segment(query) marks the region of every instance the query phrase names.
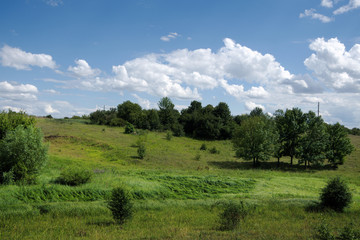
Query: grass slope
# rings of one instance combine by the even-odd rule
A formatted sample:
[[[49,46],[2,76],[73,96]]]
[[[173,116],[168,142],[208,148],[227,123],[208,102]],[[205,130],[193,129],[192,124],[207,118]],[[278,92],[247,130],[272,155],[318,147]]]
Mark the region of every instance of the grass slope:
[[[183,137],[166,140],[166,133],[150,132],[141,132],[136,135],[123,134],[124,129],[85,124],[81,121],[48,119],[37,119],[37,124],[42,130],[46,140],[50,145],[49,160],[39,179],[39,184],[31,186],[0,186],[0,239],[164,239],[308,239],[313,237],[315,227],[324,221],[336,228],[352,222],[356,227],[360,227],[357,220],[360,209],[360,170],[359,157],[360,137],[351,136],[351,141],[357,149],[346,160],[345,164],[337,170],[325,169],[304,169],[300,166],[289,167],[289,159],[282,159],[281,168],[277,168],[275,159],[262,164],[261,169],[252,169],[251,164],[236,158],[230,141],[202,141]],[[342,214],[330,212],[321,213],[305,211],[305,206],[318,199],[319,192],[329,178],[335,176],[341,176],[348,182],[353,195],[353,205]],[[121,228],[114,224],[106,205],[111,189],[119,185],[126,185],[131,191],[134,198],[136,211],[134,218]],[[229,199],[237,200],[241,199],[255,206],[254,212],[248,216],[238,229],[223,232],[218,230],[218,215],[221,210],[218,203]],[[94,176],[91,182],[77,187],[62,186],[54,183],[63,168],[74,166],[94,171]],[[137,144],[144,141],[146,148],[146,155],[144,159],[137,158]],[[201,152],[200,147],[204,142],[208,150]],[[209,150],[214,147],[220,151],[213,155]]]

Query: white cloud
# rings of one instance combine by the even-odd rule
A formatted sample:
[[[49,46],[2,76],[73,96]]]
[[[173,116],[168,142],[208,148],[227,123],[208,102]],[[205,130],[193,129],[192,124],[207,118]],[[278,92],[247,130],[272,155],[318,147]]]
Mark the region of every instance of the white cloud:
[[[0,57],[1,63],[3,66],[12,67],[21,70],[29,70],[32,68],[29,66],[47,67],[52,69],[56,69],[56,65],[52,58],[52,56],[45,54],[34,54],[26,52],[18,48],[14,48],[7,45],[5,45],[0,51]]]
[[[136,94],[132,94],[132,96],[133,96],[137,99],[140,106],[144,109],[149,109],[151,108],[151,104],[149,100],[147,99],[142,98]]]
[[[322,0],[321,2],[321,6],[329,8],[332,8],[333,6],[333,1],[331,0]]]
[[[46,106],[45,104],[44,111],[46,114],[50,114],[59,113],[59,111],[55,109],[49,104],[47,104]]]
[[[360,0],[349,0],[349,3],[348,4],[341,7],[335,10],[333,13],[336,15],[342,14],[352,10],[356,9],[360,7]]]
[[[98,69],[92,69],[86,61],[82,59],[80,59],[75,61],[75,63],[78,65],[73,67],[71,66],[68,67],[68,71],[72,72],[76,77],[80,78],[93,77],[99,75],[101,71]]]
[[[317,78],[326,84],[326,86],[331,88],[338,92],[360,92],[360,44],[356,44],[348,51],[346,51],[345,45],[336,38],[332,38],[327,41],[323,38],[318,38],[310,44],[310,49],[315,52],[303,62],[309,69],[313,71]]]
[[[310,17],[310,18],[319,20],[324,23],[328,23],[332,21],[333,21],[333,19],[327,16],[318,13],[317,14],[315,9],[308,9],[303,12],[305,13],[300,13],[299,17],[301,18]]]
[[[161,40],[167,42],[168,42],[173,39],[175,39],[180,36],[178,33],[174,32],[170,33],[168,35],[160,37]]]
[[[265,108],[263,105],[254,103],[255,102],[248,101],[244,103],[246,104],[245,105],[246,109],[250,111],[256,108],[256,107],[261,108],[264,112]]]
[[[33,85],[27,84],[13,84],[6,81],[4,82],[0,82],[0,99],[10,100],[15,101],[29,101],[36,100],[37,98],[36,94],[38,93],[38,89]]]
[[[48,89],[43,91],[46,93],[53,94],[61,94],[59,92],[53,89]]]
[[[251,98],[264,98],[268,96],[269,96],[269,94],[262,86],[258,87],[254,87],[253,85],[250,90],[246,91],[247,96],[249,96]]]

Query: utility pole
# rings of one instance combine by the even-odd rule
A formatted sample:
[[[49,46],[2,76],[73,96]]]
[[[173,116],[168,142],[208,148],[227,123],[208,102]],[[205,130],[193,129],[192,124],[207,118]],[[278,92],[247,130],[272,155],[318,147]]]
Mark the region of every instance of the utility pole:
[[[320,110],[320,102],[318,102],[318,116],[319,118]]]

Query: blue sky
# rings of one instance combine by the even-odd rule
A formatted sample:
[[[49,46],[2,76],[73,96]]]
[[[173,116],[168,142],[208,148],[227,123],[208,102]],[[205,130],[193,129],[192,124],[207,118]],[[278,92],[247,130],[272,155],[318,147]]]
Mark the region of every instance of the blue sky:
[[[360,0],[270,0],[226,1],[201,0],[195,1],[151,0],[4,0],[0,2],[0,109],[23,110],[30,114],[41,116],[50,114],[55,117],[59,117],[88,114],[98,108],[113,107],[127,100],[138,103],[144,108],[157,108],[157,102],[164,96],[170,97],[178,109],[188,106],[192,100],[202,101],[204,107],[208,104],[217,105],[220,101],[228,103],[233,115],[248,113],[255,107],[261,107],[266,112],[272,113],[279,109],[299,107],[306,112],[310,110],[316,111],[319,101],[321,114],[328,123],[339,122],[349,127],[360,127]]]

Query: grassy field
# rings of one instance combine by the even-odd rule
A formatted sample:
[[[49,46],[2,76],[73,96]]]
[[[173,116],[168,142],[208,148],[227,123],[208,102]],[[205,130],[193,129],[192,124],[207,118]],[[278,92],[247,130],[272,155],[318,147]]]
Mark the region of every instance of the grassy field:
[[[236,158],[230,141],[201,141],[184,137],[167,140],[166,133],[145,132],[129,135],[123,133],[125,129],[85,124],[83,121],[47,119],[37,119],[37,124],[42,130],[49,145],[49,160],[40,177],[37,185],[29,186],[0,186],[0,239],[313,239],[316,227],[325,222],[335,230],[352,223],[354,227],[360,229],[359,215],[360,211],[360,137],[351,136],[351,140],[356,149],[337,170],[327,169],[305,169],[301,166],[289,167],[289,159],[282,159],[281,167],[277,168],[275,159],[262,164],[259,169],[252,169],[252,162],[245,162]],[[320,189],[325,186],[328,179],[339,175],[348,183],[353,195],[353,203],[344,213],[307,211],[305,207],[318,200]],[[135,216],[121,227],[115,224],[106,205],[111,189],[120,185],[126,185],[133,195],[135,204]],[[219,223],[220,203],[229,200],[244,201],[254,208],[241,224],[233,231],[219,231]],[[94,176],[91,182],[77,187],[64,186],[54,183],[61,171],[68,167],[79,167],[92,171]],[[146,155],[144,159],[137,158],[137,144],[144,141],[146,148]],[[219,151],[214,155],[209,150],[214,147]],[[207,150],[200,151],[201,144],[206,144]]]

